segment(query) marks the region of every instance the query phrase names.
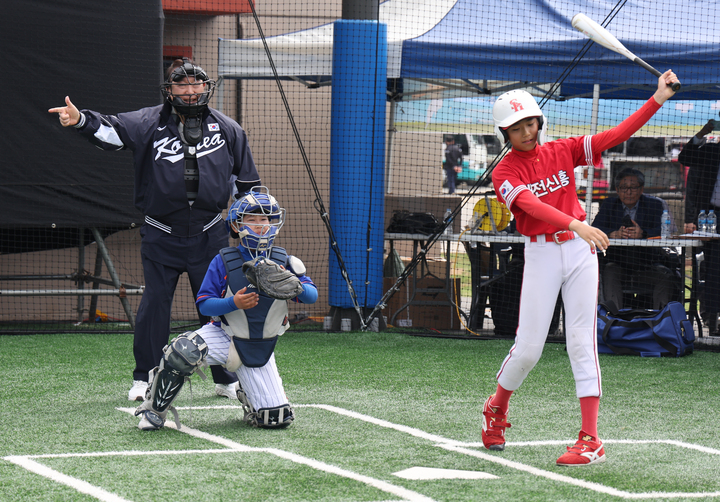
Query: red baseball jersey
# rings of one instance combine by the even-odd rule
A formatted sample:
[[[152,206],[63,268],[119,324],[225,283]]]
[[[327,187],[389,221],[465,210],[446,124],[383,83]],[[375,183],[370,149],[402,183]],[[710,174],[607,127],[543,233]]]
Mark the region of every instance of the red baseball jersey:
[[[577,197],[574,174],[575,166],[595,165],[603,151],[626,140],[649,120],[661,106],[651,97],[641,108],[616,127],[595,135],[556,140],[537,146],[532,151],[524,152],[512,149],[493,170],[492,179],[498,198],[508,207],[515,217],[517,230],[522,234],[528,236],[551,233],[567,229],[573,218],[584,222],[586,214]]]
[[[492,179],[497,195],[512,212],[516,220],[517,230],[524,235],[534,235],[552,233],[565,229],[573,219],[584,220],[586,215],[578,200],[574,176],[574,167],[580,165],[594,165],[591,150],[585,147],[591,137],[584,136],[554,141],[538,146],[530,152],[511,150],[493,171]],[[528,191],[543,203],[563,214],[555,214],[552,210],[547,216],[551,222],[532,216],[519,204],[514,203],[523,191]]]

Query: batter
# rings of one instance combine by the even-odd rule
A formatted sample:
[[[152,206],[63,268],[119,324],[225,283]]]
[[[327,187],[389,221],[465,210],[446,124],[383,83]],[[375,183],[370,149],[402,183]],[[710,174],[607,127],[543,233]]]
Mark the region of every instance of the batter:
[[[503,201],[514,215],[518,231],[525,236],[525,265],[520,300],[519,320],[515,342],[497,374],[497,391],[484,402],[482,436],[484,446],[491,450],[504,450],[509,400],[541,356],[558,293],[562,291],[566,320],[566,342],[582,414],[582,427],[578,441],[557,460],[557,465],[587,465],[605,461],[605,452],[597,431],[599,400],[602,393],[596,341],[596,321],[598,282],[597,250],[604,251],[610,243],[605,233],[585,223],[586,215],[577,198],[573,168],[582,165],[595,165],[603,151],[625,141],[649,120],[665,101],[674,95],[671,85],[679,80],[670,69],[659,77],[657,91],[642,107],[616,127],[596,135],[562,139],[545,143],[546,119],[532,96],[523,90],[510,91],[498,97],[493,109],[496,134],[502,143],[511,142],[512,149],[493,171],[492,180],[499,200]]]

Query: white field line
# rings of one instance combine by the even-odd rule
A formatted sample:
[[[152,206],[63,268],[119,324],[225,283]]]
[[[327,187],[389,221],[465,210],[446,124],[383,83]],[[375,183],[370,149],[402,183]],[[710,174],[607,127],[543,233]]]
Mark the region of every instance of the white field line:
[[[669,492],[659,492],[633,493],[620,490],[597,483],[582,480],[540,469],[479,451],[447,444],[439,444],[436,446],[452,451],[454,451],[525,472],[554,481],[561,482],[602,493],[627,499],[654,499],[677,498],[699,498],[716,497],[720,496],[720,492],[689,493]]]
[[[261,448],[251,447],[237,443],[229,439],[206,433],[182,424],[180,432],[224,446],[234,451],[267,453],[300,464],[308,466],[314,469],[333,474],[357,481],[402,498],[407,501],[418,502],[432,502],[432,499],[413,491],[367,476],[359,474],[306,457],[274,448]],[[135,408],[116,408],[134,415]],[[165,426],[176,429],[174,422],[168,421]]]
[[[318,408],[412,435],[412,436],[436,442],[438,447],[468,455],[552,480],[566,483],[598,492],[629,499],[686,498],[720,497],[720,491],[687,493],[673,492],[659,492],[633,493],[619,490],[596,483],[582,480],[540,469],[521,463],[504,459],[500,456],[485,453],[469,449],[464,446],[482,447],[482,443],[464,443],[434,435],[418,429],[393,423],[366,415],[330,405],[312,404],[293,406],[298,408],[303,407]],[[673,440],[610,440],[603,443],[645,444],[652,443],[663,443],[697,450],[709,454],[720,455],[720,450],[700,446]],[[532,446],[539,445],[563,445],[572,444],[572,440],[565,441],[547,441],[508,443],[509,446],[516,445]]]
[[[61,473],[32,460],[30,456],[6,456],[4,459],[28,470],[74,489],[79,492],[89,495],[103,502],[130,502],[130,501],[84,481]]]
[[[122,498],[78,479],[65,475],[31,460],[37,458],[120,456],[153,455],[197,453],[254,452],[264,452],[326,472],[350,478],[412,501],[428,501],[432,500],[416,492],[298,455],[272,448],[257,448],[239,444],[225,438],[208,434],[182,425],[181,432],[225,446],[227,449],[216,449],[177,451],[137,451],[71,454],[53,454],[3,457],[4,459],[103,501],[116,502],[130,502]],[[457,441],[428,433],[419,429],[397,424],[345,409],[329,405],[308,404],[293,406],[297,408],[305,407],[321,409],[367,422],[437,443],[435,446],[454,451],[552,480],[562,482],[601,493],[628,499],[687,498],[720,497],[720,491],[697,493],[663,492],[632,493],[558,474],[468,448],[475,447],[482,447],[482,443],[470,443]],[[604,440],[605,444],[643,444],[662,443],[695,450],[712,455],[720,455],[720,450],[674,440]],[[555,441],[509,442],[508,446],[565,445],[573,441]],[[237,406],[205,406],[203,407],[184,407],[178,409],[235,409]],[[116,408],[133,415],[136,408]],[[174,422],[166,422],[167,427],[176,428]]]

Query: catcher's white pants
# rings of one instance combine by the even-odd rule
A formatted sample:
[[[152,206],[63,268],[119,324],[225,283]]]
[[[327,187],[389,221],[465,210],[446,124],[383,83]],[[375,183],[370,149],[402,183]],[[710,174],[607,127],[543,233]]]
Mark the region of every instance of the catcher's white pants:
[[[561,290],[564,306],[566,334],[566,345],[576,385],[577,398],[601,395],[601,375],[598,361],[596,329],[598,282],[598,261],[596,253],[590,249],[590,245],[576,235],[576,239],[559,244],[546,242],[542,236],[538,236],[538,242],[531,242],[530,236],[525,238],[525,259],[523,280],[520,299],[519,320],[515,342],[497,375],[497,381],[503,388],[513,391],[517,389],[541,356],[547,336],[558,294]]]
[[[282,381],[277,369],[274,353],[263,367],[251,368],[241,365],[236,372],[241,385],[251,405],[257,410],[264,408],[275,408],[289,403],[285,393]],[[207,362],[211,365],[223,365],[227,363],[231,341],[231,337],[219,326],[212,324],[206,324],[197,331],[208,345],[208,353]]]

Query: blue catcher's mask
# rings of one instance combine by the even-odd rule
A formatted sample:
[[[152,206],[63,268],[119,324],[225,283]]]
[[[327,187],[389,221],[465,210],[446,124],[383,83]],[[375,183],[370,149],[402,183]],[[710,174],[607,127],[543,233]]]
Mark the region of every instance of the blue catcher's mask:
[[[280,208],[275,198],[270,194],[266,186],[256,186],[238,200],[232,204],[226,219],[226,224],[232,237],[240,239],[240,244],[255,254],[269,250],[285,221],[285,208]],[[261,223],[254,223],[246,221],[250,215],[264,217],[265,221]]]

